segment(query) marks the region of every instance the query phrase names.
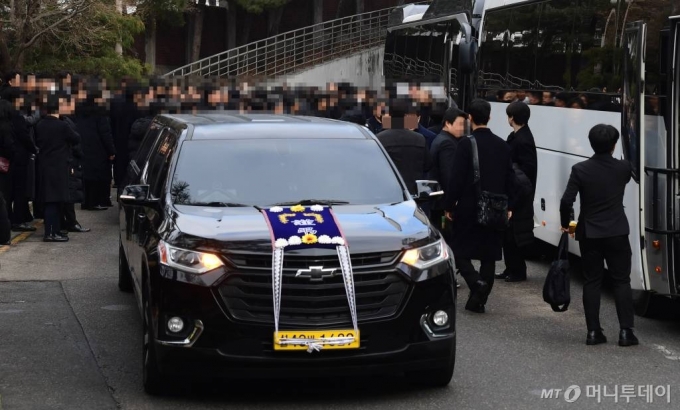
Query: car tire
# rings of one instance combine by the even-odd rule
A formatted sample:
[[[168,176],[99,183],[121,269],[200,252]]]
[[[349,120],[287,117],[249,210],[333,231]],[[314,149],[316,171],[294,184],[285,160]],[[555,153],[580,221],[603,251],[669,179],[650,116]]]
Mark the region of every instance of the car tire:
[[[130,269],[123,249],[122,243],[120,243],[119,248],[119,271],[118,286],[120,291],[129,293],[133,291],[133,286]]]
[[[144,298],[143,343],[143,387],[145,392],[150,395],[159,396],[165,394],[167,387],[164,377],[160,370],[154,340],[150,309],[148,305],[148,298],[144,294]]]
[[[633,298],[635,313],[639,316],[647,318],[654,318],[660,316],[659,301],[659,297],[651,292],[647,291],[635,290],[633,292]]]
[[[414,384],[429,387],[447,387],[451,382],[453,375],[455,366],[456,344],[456,340],[454,337],[452,357],[446,366],[412,372],[408,372],[407,375],[408,379]]]

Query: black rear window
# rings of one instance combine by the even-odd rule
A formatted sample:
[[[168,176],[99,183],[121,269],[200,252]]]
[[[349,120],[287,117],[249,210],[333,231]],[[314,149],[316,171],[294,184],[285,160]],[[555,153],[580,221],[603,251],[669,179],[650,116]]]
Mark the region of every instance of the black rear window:
[[[185,141],[182,145],[172,183],[171,191],[174,203],[185,204],[218,202],[265,206],[280,202],[297,201],[303,199],[330,199],[346,201],[352,204],[376,204],[400,202],[405,199],[400,183],[376,141],[367,139],[253,139],[249,140],[221,140]]]

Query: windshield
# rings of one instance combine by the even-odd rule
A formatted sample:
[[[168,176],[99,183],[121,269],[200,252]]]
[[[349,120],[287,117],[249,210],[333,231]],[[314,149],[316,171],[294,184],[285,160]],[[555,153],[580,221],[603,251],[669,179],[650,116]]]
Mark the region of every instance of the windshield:
[[[217,203],[265,206],[277,203],[301,201],[305,199],[345,201],[351,204],[374,204],[403,202],[404,196],[401,185],[378,144],[375,140],[327,139],[253,139],[249,140],[227,140],[185,141],[182,146],[172,182],[171,193],[174,203],[186,205]]]

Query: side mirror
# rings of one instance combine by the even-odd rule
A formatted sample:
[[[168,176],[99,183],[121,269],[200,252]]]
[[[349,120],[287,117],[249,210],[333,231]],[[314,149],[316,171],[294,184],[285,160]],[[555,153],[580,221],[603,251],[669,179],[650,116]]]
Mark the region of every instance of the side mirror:
[[[441,189],[440,185],[437,181],[429,180],[417,180],[416,183],[417,189],[417,193],[413,195],[413,199],[418,202],[425,202],[429,200],[443,195],[445,193]]]
[[[120,202],[125,205],[142,205],[152,203],[157,201],[150,199],[150,190],[148,185],[129,185],[124,188],[119,198]]]

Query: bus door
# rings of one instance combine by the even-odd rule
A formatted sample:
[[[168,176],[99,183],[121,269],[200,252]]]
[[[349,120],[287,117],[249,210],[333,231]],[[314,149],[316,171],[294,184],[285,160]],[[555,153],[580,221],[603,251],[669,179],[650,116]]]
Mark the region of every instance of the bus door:
[[[680,15],[670,18],[670,32],[667,51],[668,99],[666,116],[667,122],[669,147],[668,152],[675,172],[671,174],[673,178],[669,190],[672,200],[670,209],[672,213],[669,218],[673,224],[668,228],[674,232],[668,241],[672,243],[672,259],[673,264],[669,266],[672,272],[669,279],[670,289],[671,294],[680,294],[680,171],[680,134]]]
[[[661,263],[661,252],[649,258],[646,251],[648,247],[647,243],[651,244],[650,237],[655,237],[661,233],[651,233],[646,229],[650,211],[654,210],[656,205],[652,199],[658,192],[656,182],[658,182],[659,172],[645,168],[645,129],[644,114],[645,92],[644,87],[645,65],[644,55],[647,25],[642,22],[634,22],[626,26],[623,39],[623,74],[621,130],[621,140],[624,157],[630,161],[633,169],[633,183],[638,189],[639,210],[638,227],[631,219],[631,245],[634,257],[639,251],[641,258],[642,277],[631,277],[633,289],[652,290],[661,289],[660,283],[652,282],[655,278],[650,278],[649,264]],[[633,257],[633,264],[637,258]],[[633,272],[638,270],[633,267]]]

